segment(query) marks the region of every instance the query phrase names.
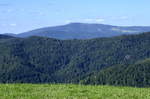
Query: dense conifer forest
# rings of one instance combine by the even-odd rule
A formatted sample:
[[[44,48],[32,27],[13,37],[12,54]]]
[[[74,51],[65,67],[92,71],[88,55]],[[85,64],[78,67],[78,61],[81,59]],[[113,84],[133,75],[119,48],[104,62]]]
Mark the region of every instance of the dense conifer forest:
[[[144,33],[137,35],[125,35],[116,37],[108,38],[101,38],[82,40],[61,40],[43,37],[37,37],[19,38],[8,36],[0,35],[0,83],[71,83],[94,84],[120,85],[129,86],[137,86],[141,87],[146,86],[150,86],[150,43],[150,33]]]

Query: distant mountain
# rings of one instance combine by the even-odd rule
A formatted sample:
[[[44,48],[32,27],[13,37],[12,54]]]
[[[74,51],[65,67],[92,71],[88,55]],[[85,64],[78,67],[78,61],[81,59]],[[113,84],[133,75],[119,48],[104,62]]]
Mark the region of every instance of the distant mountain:
[[[118,85],[143,86],[150,86],[149,80],[150,82],[149,69],[150,69],[149,60],[142,62],[140,60],[150,59],[150,33],[142,33],[144,34],[117,36],[119,37],[103,38],[92,39],[84,40],[61,40],[44,37],[36,37],[20,38],[0,39],[0,83],[78,83],[84,81],[88,81],[87,84],[105,84]],[[92,80],[94,76],[95,77],[93,81],[87,79],[88,77]],[[104,79],[103,82],[99,82],[99,79]]]
[[[14,37],[6,35],[4,35],[0,34],[0,39],[5,39],[14,38]]]
[[[40,36],[53,38],[62,39],[87,39],[91,38],[108,37],[117,36],[125,34],[135,34],[144,32],[148,32],[150,31],[150,27],[142,27],[138,26],[128,27],[124,27],[108,25],[100,24],[94,24],[78,23],[71,23],[69,24],[60,26],[50,27],[38,29],[23,33],[17,35],[11,34],[7,34],[9,35],[19,37],[23,37],[36,36]]]
[[[16,37],[17,37],[17,34],[11,33],[3,33],[3,35],[11,36]]]

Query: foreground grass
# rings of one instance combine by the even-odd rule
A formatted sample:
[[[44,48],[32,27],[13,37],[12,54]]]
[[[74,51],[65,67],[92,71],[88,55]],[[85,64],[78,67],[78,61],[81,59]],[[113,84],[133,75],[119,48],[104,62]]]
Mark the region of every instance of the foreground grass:
[[[0,99],[150,99],[150,88],[140,88],[122,87],[104,86],[92,86],[74,85],[68,85],[62,84],[58,85],[44,84],[0,84]]]

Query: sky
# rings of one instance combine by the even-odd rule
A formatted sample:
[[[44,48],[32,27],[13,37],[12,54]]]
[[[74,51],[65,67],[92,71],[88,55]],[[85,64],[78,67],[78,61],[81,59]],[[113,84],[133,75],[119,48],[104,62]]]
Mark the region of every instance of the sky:
[[[0,0],[0,33],[20,33],[39,28],[53,26],[66,24],[75,22],[86,23],[90,23],[107,24],[121,26],[150,26],[150,5],[150,0]]]

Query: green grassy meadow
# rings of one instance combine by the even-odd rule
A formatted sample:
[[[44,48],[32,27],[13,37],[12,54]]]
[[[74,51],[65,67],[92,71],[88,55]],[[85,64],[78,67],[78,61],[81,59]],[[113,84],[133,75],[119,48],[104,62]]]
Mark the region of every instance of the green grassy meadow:
[[[94,86],[90,85],[84,86],[84,85],[60,84],[1,84],[0,87],[0,99],[150,99],[150,88],[141,88],[123,87],[105,86]]]

